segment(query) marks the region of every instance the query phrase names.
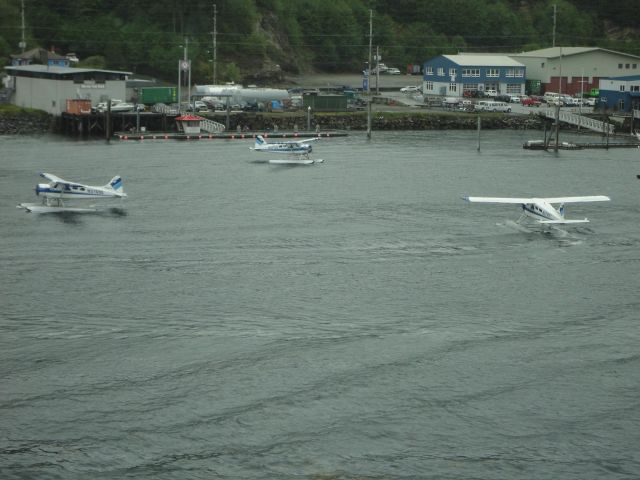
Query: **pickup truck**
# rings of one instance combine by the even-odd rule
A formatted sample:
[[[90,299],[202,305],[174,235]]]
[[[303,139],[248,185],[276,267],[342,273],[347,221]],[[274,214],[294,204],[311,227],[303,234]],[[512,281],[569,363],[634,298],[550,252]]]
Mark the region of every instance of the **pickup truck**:
[[[532,98],[528,97],[522,99],[521,102],[523,106],[527,106],[531,107],[535,106],[536,107],[540,107],[541,102],[539,100]]]

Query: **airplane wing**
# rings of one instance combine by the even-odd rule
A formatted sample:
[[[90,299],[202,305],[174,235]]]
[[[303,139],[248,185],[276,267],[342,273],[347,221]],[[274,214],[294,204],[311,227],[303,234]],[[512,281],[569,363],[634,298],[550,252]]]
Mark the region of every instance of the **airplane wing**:
[[[316,141],[320,139],[320,137],[315,137],[313,138],[305,139],[296,141],[293,143],[302,144]]]
[[[474,203],[494,203],[517,204],[521,204],[534,203],[539,199],[531,198],[493,197],[484,197],[464,196],[463,200]]]
[[[610,201],[609,197],[602,195],[596,195],[594,196],[579,196],[569,197],[529,198],[493,197],[474,197],[466,196],[462,198],[468,202],[483,203],[496,203],[519,204],[528,204],[537,203],[541,201],[545,201],[550,204],[559,203],[595,202],[598,201]]]
[[[67,185],[85,186],[85,185],[74,182],[67,181],[56,176],[56,175],[45,173],[40,173],[40,176],[58,184]]]
[[[570,203],[587,202],[608,201],[611,199],[607,196],[601,195],[597,195],[593,196],[585,196],[563,197],[558,197],[544,198],[540,199],[552,204],[555,203]]]

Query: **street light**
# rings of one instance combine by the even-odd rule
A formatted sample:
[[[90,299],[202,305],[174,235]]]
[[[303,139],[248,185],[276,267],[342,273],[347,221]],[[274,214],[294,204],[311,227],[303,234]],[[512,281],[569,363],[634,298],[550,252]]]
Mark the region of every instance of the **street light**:
[[[311,113],[311,106],[308,106],[307,113],[307,131],[310,131],[311,129],[310,117]]]

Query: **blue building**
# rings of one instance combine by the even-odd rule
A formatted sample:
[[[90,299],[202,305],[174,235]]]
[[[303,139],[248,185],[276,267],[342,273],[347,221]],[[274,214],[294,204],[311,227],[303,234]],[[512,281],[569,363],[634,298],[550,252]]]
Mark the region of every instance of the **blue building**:
[[[640,74],[633,76],[625,76],[600,79],[599,94],[599,103],[607,108],[623,112],[629,112],[632,110],[640,110]]]
[[[429,60],[424,64],[423,91],[425,95],[437,95],[455,97],[474,96],[481,92],[500,95],[524,95],[525,89],[526,67],[521,63],[505,55],[475,54],[460,54],[458,55],[442,55]]]
[[[52,51],[48,51],[42,48],[36,48],[19,54],[11,55],[11,66],[22,66],[38,64],[43,65],[59,67],[69,67],[73,57],[75,59],[75,54],[69,54],[74,56],[74,57],[66,56],[62,56]]]

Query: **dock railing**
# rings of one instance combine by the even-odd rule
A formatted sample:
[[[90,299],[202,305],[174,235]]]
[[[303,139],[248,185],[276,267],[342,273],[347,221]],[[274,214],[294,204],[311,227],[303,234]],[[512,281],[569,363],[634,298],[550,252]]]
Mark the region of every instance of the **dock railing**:
[[[599,133],[614,132],[615,127],[612,123],[607,123],[584,116],[565,112],[561,110],[558,117],[560,121],[586,128]],[[555,109],[546,109],[543,113],[547,118],[556,119],[556,113]]]

